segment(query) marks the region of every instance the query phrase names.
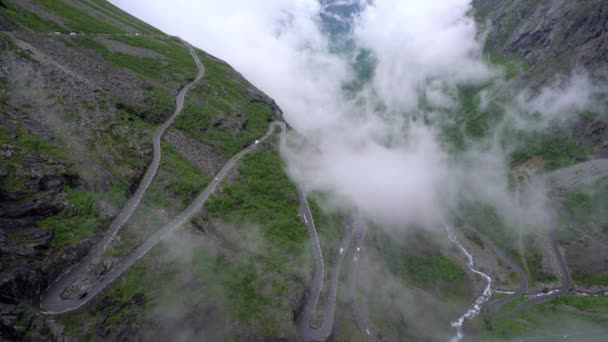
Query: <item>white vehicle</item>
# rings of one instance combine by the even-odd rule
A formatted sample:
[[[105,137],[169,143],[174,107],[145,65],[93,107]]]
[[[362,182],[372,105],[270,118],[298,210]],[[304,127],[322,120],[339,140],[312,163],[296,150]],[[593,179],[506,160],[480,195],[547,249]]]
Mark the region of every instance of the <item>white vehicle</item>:
[[[135,33],[135,36],[140,36],[140,33]]]
[[[259,140],[256,140],[255,143],[256,145],[259,144]]]
[[[217,177],[216,176],[215,181],[218,181],[220,179]]]
[[[340,255],[343,254],[343,248],[340,248],[339,253]]]
[[[75,32],[70,32],[69,35],[71,36],[75,36],[78,34]]]

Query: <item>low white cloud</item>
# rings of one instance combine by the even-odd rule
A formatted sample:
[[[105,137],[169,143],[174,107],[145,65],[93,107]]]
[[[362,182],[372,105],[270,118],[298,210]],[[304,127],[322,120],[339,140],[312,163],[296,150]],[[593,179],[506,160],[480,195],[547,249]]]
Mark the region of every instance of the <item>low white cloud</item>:
[[[463,85],[483,85],[496,80],[502,72],[488,67],[482,56],[482,42],[470,14],[471,0],[376,0],[370,5],[364,1],[270,0],[261,1],[241,0],[175,0],[169,3],[163,0],[114,0],[113,2],[166,31],[180,36],[197,46],[227,61],[253,83],[274,98],[283,110],[287,121],[314,146],[313,150],[296,146],[287,156],[289,173],[310,191],[323,191],[332,195],[336,204],[357,209],[374,221],[391,225],[402,225],[431,223],[458,207],[458,198],[464,194],[478,198],[512,213],[516,205],[509,184],[509,165],[504,147],[495,136],[457,156],[451,156],[438,137],[438,129],[421,122],[427,104],[440,110],[431,114],[435,123],[445,111],[459,109],[458,88]],[[331,52],[331,38],[322,28],[320,12],[338,18],[341,23],[348,22],[348,15],[331,13],[332,8],[346,8],[350,5],[363,7],[362,11],[353,17],[349,38],[355,47],[369,50],[376,65],[371,77],[357,94],[345,94],[344,85],[354,79],[353,54]],[[559,87],[550,86],[532,98],[527,94],[519,97],[514,116],[530,109],[554,118],[566,111],[587,109],[593,95],[593,85],[582,75],[576,75]],[[481,94],[481,107],[486,109],[491,95],[487,92]]]
[[[558,123],[571,120],[576,117],[576,114],[586,111],[597,111],[602,109],[597,97],[602,94],[606,94],[608,90],[594,83],[587,72],[579,70],[569,75],[558,75],[548,84],[536,91],[528,89],[520,93],[517,97],[517,102],[519,110],[540,113],[546,123]]]
[[[452,87],[460,83],[480,82],[494,75],[481,60],[482,43],[476,39],[477,32],[474,20],[466,14],[472,9],[469,0],[448,0],[444,1],[377,1],[363,13],[355,30],[355,36],[363,47],[370,48],[379,60],[373,85],[379,96],[390,106],[403,110],[416,109],[420,95],[428,95],[445,102],[438,90],[438,85]]]

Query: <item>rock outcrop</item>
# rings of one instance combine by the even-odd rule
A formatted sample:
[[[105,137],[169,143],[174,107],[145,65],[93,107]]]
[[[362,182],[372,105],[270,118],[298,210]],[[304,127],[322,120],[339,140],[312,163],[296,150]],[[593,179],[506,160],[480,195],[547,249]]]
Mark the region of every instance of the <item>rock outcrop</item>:
[[[541,0],[537,1],[515,0],[473,0],[476,18],[485,28],[487,32],[486,49],[491,53],[509,61],[517,60],[531,68],[525,74],[525,84],[533,86],[539,86],[550,80],[558,73],[569,73],[573,70],[586,70],[598,78],[606,80],[608,69],[608,2],[601,0],[575,1],[565,0]]]

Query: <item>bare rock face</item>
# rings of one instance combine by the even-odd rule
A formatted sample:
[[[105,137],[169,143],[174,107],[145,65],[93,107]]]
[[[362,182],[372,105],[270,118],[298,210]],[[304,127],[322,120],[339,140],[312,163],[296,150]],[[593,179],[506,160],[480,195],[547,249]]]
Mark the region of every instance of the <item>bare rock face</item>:
[[[506,60],[517,59],[531,67],[525,80],[533,85],[541,85],[557,73],[564,73],[580,68],[591,72],[597,77],[607,77],[603,74],[608,68],[608,2],[601,0],[575,1],[563,0],[542,0],[536,1],[514,0],[473,0],[476,18],[488,29],[487,46],[488,51]]]
[[[250,101],[253,103],[261,103],[265,104],[273,110],[281,118],[283,114],[282,111],[278,106],[275,101],[261,91],[254,87],[250,87],[246,89],[251,99]]]

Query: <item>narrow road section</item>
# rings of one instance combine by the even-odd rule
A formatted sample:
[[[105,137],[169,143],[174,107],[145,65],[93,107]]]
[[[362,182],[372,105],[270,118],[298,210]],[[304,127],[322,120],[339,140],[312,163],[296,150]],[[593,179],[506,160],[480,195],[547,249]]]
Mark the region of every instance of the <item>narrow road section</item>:
[[[526,272],[505,252],[488,239],[482,236],[482,241],[492,249],[497,257],[506,265],[516,273],[520,279],[520,284],[518,289],[514,292],[503,298],[491,302],[489,306],[490,310],[490,313],[495,314],[506,304],[524,295],[528,289],[528,278]]]
[[[57,279],[51,285],[42,295],[40,299],[40,306],[43,311],[49,313],[59,313],[75,309],[87,302],[93,297],[94,293],[90,293],[82,294],[80,299],[62,299],[61,295],[65,289],[82,275],[91,264],[95,258],[99,257],[105,250],[116,234],[130,218],[139,205],[150,185],[156,175],[161,162],[162,155],[161,142],[162,137],[180,113],[183,108],[184,99],[187,93],[194,84],[201,80],[204,75],[204,68],[192,46],[183,41],[187,47],[198,68],[198,74],[194,80],[182,88],[176,97],[176,107],[175,111],[156,131],[153,137],[153,159],[145,173],[135,193],[112,223],[103,239],[96,245],[93,248],[85,259],[78,264],[69,269]],[[96,286],[91,290],[95,290]]]
[[[88,289],[86,296],[76,299],[65,299],[61,297],[62,292],[81,275],[73,272],[74,268],[67,273],[70,277],[61,276],[42,296],[40,302],[41,308],[45,313],[54,314],[63,313],[74,310],[85,304],[110,285],[124,273],[137,261],[173,231],[191,219],[193,215],[201,209],[205,202],[228,173],[242,157],[256,148],[258,144],[254,143],[238,153],[228,161],[208,186],[186,209],[160,230],[139,246],[124,260],[118,265],[110,271],[92,287]],[[277,126],[281,128],[281,135],[285,135],[286,125],[282,122],[272,122],[266,135],[259,139],[258,143],[262,142],[272,135]],[[87,259],[87,261],[79,265],[79,269],[85,270],[92,259]]]
[[[349,246],[352,235],[352,227],[346,222],[343,223],[343,235],[339,248],[339,252],[335,255],[334,262],[330,276],[330,288],[328,298],[324,310],[323,320],[321,326],[317,329],[313,328],[310,323],[312,317],[315,312],[322,288],[324,276],[324,264],[321,249],[312,214],[307,201],[305,193],[296,181],[296,186],[299,199],[301,204],[300,213],[307,226],[315,260],[315,265],[313,278],[306,301],[303,309],[296,318],[296,330],[301,339],[307,341],[323,341],[330,337],[333,329],[334,317],[338,283],[341,265],[343,259]]]
[[[539,304],[564,295],[568,293],[572,285],[572,281],[571,278],[564,255],[559,251],[559,244],[555,236],[555,230],[551,229],[549,233],[550,243],[559,266],[562,279],[562,285],[559,289],[543,295],[535,296],[517,305],[511,312],[515,313],[523,310],[530,305]]]
[[[136,192],[111,225],[103,239],[97,244],[83,261],[63,273],[40,297],[40,306],[43,312],[50,314],[58,314],[74,310],[84,305],[101,292],[131,267],[138,260],[169,234],[190,219],[200,209],[219,183],[242,157],[256,148],[258,144],[273,134],[276,126],[280,128],[283,142],[286,129],[285,122],[274,122],[270,124],[269,129],[266,135],[231,158],[224,166],[204,191],[185,210],[159,231],[138,247],[124,260],[85,292],[77,298],[68,299],[61,297],[66,288],[82,275],[95,259],[101,255],[116,234],[129,219],[140,203],[157,172],[161,161],[161,138],[182,110],[185,97],[190,88],[204,76],[204,68],[193,48],[184,42],[195,62],[199,71],[195,79],[181,90],[176,97],[176,109],[174,113],[155,133],[153,138],[154,154],[153,160],[146,172]]]

